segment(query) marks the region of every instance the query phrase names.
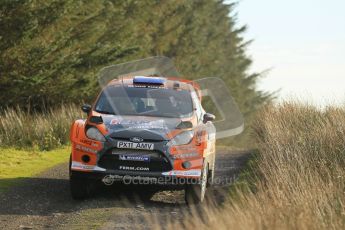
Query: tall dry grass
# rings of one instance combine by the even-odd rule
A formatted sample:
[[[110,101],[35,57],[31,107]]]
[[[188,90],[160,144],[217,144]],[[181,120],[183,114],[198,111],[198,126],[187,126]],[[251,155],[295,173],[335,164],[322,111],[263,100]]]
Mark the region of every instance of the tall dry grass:
[[[209,222],[201,226],[202,220],[194,219],[185,225],[192,228],[237,229],[345,229],[345,109],[331,108],[321,111],[314,107],[295,103],[286,103],[281,105],[268,107],[261,113],[254,127],[259,153],[253,173],[256,178],[255,189],[244,189],[243,185],[235,187],[236,195],[224,208],[207,210]]]
[[[48,150],[67,144],[69,140],[69,133],[71,125],[74,120],[83,116],[82,112],[76,105],[61,105],[59,108],[51,109],[38,113],[29,113],[19,108],[11,108],[0,111],[0,146],[23,148],[37,148],[41,150]]]

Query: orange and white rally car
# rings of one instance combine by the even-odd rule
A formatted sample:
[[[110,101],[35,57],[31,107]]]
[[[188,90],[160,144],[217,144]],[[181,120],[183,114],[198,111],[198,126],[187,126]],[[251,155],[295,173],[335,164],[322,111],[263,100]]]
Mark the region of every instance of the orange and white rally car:
[[[133,77],[125,77],[113,80],[104,88],[93,105],[83,105],[82,109],[87,115],[87,119],[76,120],[72,125],[70,137],[72,144],[72,151],[70,163],[70,185],[72,197],[76,199],[82,199],[88,197],[93,184],[98,180],[107,185],[111,185],[115,181],[129,182],[148,181],[162,185],[177,185],[185,189],[185,198],[187,203],[198,203],[203,201],[207,185],[212,184],[215,164],[215,128],[212,122],[216,116],[205,112],[201,104],[201,91],[197,84],[191,81],[178,79],[153,76],[135,76]]]

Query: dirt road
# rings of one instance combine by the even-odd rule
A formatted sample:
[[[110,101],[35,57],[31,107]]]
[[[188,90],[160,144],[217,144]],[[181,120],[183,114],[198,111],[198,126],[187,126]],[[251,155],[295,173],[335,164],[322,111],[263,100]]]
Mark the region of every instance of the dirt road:
[[[154,193],[150,199],[146,187],[132,187],[120,188],[115,186],[111,187],[102,187],[98,192],[96,196],[85,201],[76,201],[72,200],[69,193],[68,172],[68,165],[65,163],[48,170],[34,178],[30,178],[24,179],[20,185],[13,187],[7,192],[0,195],[0,229],[113,229],[142,228],[149,229],[152,224],[152,219],[155,218],[159,224],[165,225],[167,221],[183,221],[190,209],[184,204],[183,191],[161,191]],[[250,156],[250,152],[231,152],[224,150],[217,152],[216,173],[216,185],[208,191],[207,198],[207,202],[217,206],[221,206],[225,200],[227,188],[236,178],[240,170]]]

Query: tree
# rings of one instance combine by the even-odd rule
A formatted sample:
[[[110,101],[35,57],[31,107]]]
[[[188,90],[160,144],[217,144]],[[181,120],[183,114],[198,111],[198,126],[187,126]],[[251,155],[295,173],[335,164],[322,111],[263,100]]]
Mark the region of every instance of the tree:
[[[8,0],[0,2],[0,86],[2,106],[16,106],[40,108],[43,104],[49,106],[65,102],[74,102],[93,99],[98,91],[97,73],[102,67],[112,64],[159,55],[167,56],[174,59],[178,69],[186,78],[195,79],[202,77],[220,77],[226,82],[246,118],[250,118],[261,105],[270,99],[272,95],[256,90],[256,84],[259,74],[248,74],[251,61],[246,54],[246,48],[249,43],[244,40],[242,35],[246,28],[238,26],[234,16],[230,16],[234,10],[235,4],[226,4],[220,0],[173,0],[167,1],[153,0],[90,0],[86,1],[54,0],[40,0],[14,1]]]

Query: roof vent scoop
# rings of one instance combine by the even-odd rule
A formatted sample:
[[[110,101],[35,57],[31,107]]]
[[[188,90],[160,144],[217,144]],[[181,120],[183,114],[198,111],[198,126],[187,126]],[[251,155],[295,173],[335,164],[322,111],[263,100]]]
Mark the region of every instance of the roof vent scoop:
[[[154,77],[137,76],[133,78],[133,84],[137,84],[158,85],[164,85],[165,80],[164,78]]]

